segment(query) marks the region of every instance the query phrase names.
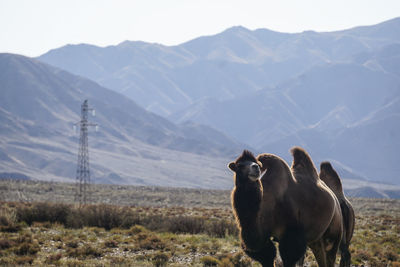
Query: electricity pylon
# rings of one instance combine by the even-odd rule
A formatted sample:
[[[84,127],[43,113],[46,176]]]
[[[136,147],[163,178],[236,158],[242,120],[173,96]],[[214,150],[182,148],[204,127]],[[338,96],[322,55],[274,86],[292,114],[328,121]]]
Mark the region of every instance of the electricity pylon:
[[[74,125],[79,125],[80,129],[80,133],[79,146],[77,167],[76,178],[76,185],[75,202],[79,202],[80,205],[85,204],[89,201],[90,197],[90,186],[91,182],[90,177],[89,158],[88,141],[88,126],[95,126],[97,131],[97,124],[88,121],[88,112],[92,111],[94,116],[94,109],[88,106],[88,100],[85,100],[81,106],[81,120]]]

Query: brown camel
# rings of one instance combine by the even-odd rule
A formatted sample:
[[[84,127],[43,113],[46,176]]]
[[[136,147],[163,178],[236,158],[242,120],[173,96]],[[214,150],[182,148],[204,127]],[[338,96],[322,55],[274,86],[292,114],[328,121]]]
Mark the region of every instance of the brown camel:
[[[339,248],[341,254],[340,267],[349,267],[351,263],[351,254],[349,250],[349,246],[353,235],[355,223],[355,216],[353,208],[351,204],[344,194],[340,177],[329,162],[322,162],[320,166],[320,173],[319,175],[320,179],[324,181],[335,194],[339,201],[342,213],[343,221],[343,227],[344,229],[341,243]]]
[[[293,159],[291,170],[297,183],[307,189],[303,192],[309,196],[305,204],[307,207],[311,207],[309,214],[305,214],[305,209],[301,210],[306,221],[318,217],[317,224],[319,221],[321,229],[326,227],[321,236],[315,239],[310,237],[306,242],[314,254],[319,266],[326,266],[333,267],[335,262],[336,256],[341,240],[343,232],[342,215],[339,201],[334,193],[319,177],[313,161],[307,152],[303,149],[299,147],[293,147],[291,151]],[[319,226],[310,224],[310,230]]]
[[[292,267],[305,254],[307,243],[312,247],[320,266],[332,267],[331,258],[326,256],[326,250],[331,255],[333,250],[333,261],[335,257],[342,233],[341,216],[338,202],[331,190],[326,187],[320,186],[315,183],[299,183],[293,176],[286,162],[274,154],[262,154],[255,158],[251,152],[245,151],[235,161],[230,163],[229,167],[234,173],[235,186],[232,192],[232,206],[238,225],[244,251],[252,258],[258,261],[264,266],[274,266],[274,261],[276,254],[276,250],[271,238],[279,242],[279,251],[285,267]],[[266,170],[259,180],[260,173]]]

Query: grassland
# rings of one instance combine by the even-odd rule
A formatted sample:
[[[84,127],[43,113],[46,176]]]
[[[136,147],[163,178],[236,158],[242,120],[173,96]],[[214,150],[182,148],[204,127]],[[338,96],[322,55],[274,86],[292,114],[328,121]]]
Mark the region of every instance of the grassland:
[[[0,181],[0,265],[6,266],[23,265],[62,266],[259,266],[241,252],[230,207],[228,191],[169,188],[120,186],[93,185],[92,204],[81,207],[73,204],[74,185],[25,181]],[[353,266],[400,266],[400,201],[386,199],[351,199],[356,212],[356,228],[351,247]],[[308,266],[316,266],[312,255],[308,251],[306,261]]]

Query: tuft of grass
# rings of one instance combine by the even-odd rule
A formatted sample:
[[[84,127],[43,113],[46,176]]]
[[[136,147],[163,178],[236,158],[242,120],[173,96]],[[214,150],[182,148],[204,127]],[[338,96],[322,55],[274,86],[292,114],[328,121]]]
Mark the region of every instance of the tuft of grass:
[[[33,255],[37,254],[40,250],[40,248],[38,244],[37,243],[33,243],[23,242],[23,243],[19,245],[20,246],[14,249],[14,253],[17,255]]]
[[[49,265],[59,265],[59,262],[62,257],[62,253],[54,253],[56,254],[51,254],[46,257],[45,263]]]
[[[152,264],[153,262],[154,266],[159,267],[166,266],[168,262],[170,257],[166,254],[161,252],[157,252],[153,257],[152,260]]]
[[[2,206],[0,209],[0,232],[4,232],[13,233],[20,231],[22,227],[22,225],[17,223],[17,219],[16,215],[15,210],[10,208],[6,206]]]
[[[68,241],[65,245],[67,246],[65,247],[74,248],[78,248],[79,244],[80,243],[76,240],[70,240],[72,241]]]
[[[104,247],[109,248],[114,248],[118,247],[118,242],[114,240],[106,240],[104,243]]]
[[[0,250],[8,249],[9,248],[13,246],[13,242],[9,240],[2,238],[4,239],[0,239]]]
[[[94,247],[90,245],[84,245],[86,246],[75,248],[68,248],[67,251],[67,255],[70,257],[82,259],[84,259],[88,257],[93,257],[97,258],[102,256],[103,254],[103,252],[98,248]]]
[[[32,264],[35,259],[35,257],[31,256],[20,256],[22,257],[17,257],[15,260],[15,264],[20,265],[28,265],[26,264],[32,265]]]
[[[134,235],[147,231],[143,226],[139,225],[132,225],[134,226],[130,227],[128,231],[126,232],[130,235]]]
[[[218,266],[221,262],[217,259],[211,256],[205,256],[200,259],[200,260],[202,263],[204,267],[207,267]]]
[[[146,250],[161,250],[165,248],[166,246],[165,242],[162,241],[159,237],[154,234],[147,236],[144,238],[140,238],[138,243],[138,247],[141,249]]]
[[[251,267],[252,265],[250,258],[247,257],[244,253],[240,251],[232,255],[232,256],[230,259],[230,260],[233,264],[236,267]]]

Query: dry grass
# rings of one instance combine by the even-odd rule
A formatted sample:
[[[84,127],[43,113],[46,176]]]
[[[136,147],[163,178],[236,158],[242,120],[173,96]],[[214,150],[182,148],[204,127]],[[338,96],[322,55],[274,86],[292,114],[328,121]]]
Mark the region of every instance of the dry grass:
[[[136,189],[130,192],[131,198],[121,201],[122,205],[97,204],[84,206],[80,208],[66,201],[57,203],[45,202],[0,202],[0,265],[72,266],[216,266],[260,266],[241,253],[229,201],[229,192],[221,191],[218,195],[213,191],[208,192],[200,190],[148,188],[142,191]],[[352,199],[356,214],[356,229],[351,246],[353,266],[400,266],[400,200]],[[118,192],[101,192],[119,200],[125,195]],[[307,266],[316,266],[312,254],[307,252]],[[30,190],[28,185],[24,194],[27,196],[38,188],[36,183]],[[128,199],[140,199],[141,206]],[[205,194],[209,199],[199,198]],[[55,186],[51,192],[57,192]]]

